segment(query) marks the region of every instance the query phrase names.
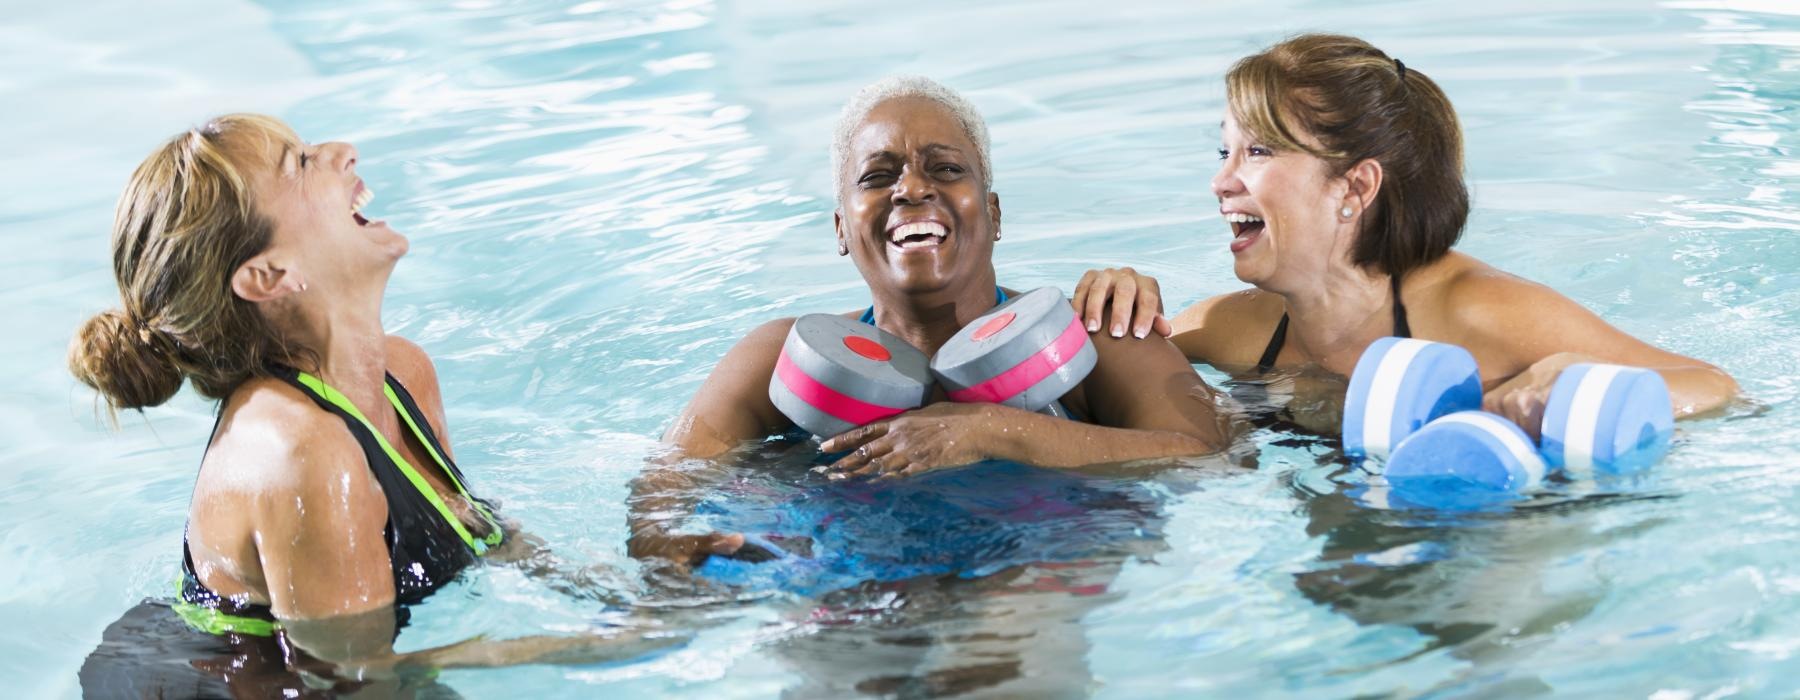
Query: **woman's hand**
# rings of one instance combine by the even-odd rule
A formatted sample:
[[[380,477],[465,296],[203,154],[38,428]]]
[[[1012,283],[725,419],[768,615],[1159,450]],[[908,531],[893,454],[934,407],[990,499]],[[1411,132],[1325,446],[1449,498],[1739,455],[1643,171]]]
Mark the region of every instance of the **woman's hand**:
[[[1547,356],[1485,394],[1483,401],[1483,410],[1504,416],[1524,429],[1535,442],[1539,438],[1545,409],[1551,390],[1560,374],[1571,365],[1584,362],[1599,362],[1600,360],[1579,353],[1563,352]]]
[[[657,527],[647,527],[633,533],[628,540],[628,555],[635,559],[658,558],[670,561],[681,567],[696,567],[712,555],[731,556],[744,546],[744,535],[735,533],[710,533],[695,535],[670,534]]]
[[[1144,338],[1152,330],[1165,337],[1172,335],[1172,326],[1164,314],[1159,285],[1154,278],[1137,273],[1132,267],[1114,269],[1088,270],[1076,286],[1072,301],[1076,310],[1082,313],[1088,332],[1098,332],[1105,319],[1108,299],[1112,302],[1112,325],[1109,330],[1112,337],[1123,337],[1129,320],[1132,334],[1138,338]]]
[[[965,465],[995,457],[984,447],[993,441],[991,435],[1003,408],[990,404],[967,404],[940,402],[843,433],[823,443],[821,449],[826,453],[851,452],[826,468],[832,479],[872,475],[887,478],[916,475],[938,469]]]

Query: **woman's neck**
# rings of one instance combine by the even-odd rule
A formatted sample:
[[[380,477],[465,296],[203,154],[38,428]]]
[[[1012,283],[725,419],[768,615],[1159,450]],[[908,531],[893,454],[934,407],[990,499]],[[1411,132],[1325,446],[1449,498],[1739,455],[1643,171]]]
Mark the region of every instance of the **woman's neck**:
[[[1290,319],[1289,332],[1304,355],[1330,369],[1338,363],[1340,354],[1360,355],[1361,349],[1373,340],[1393,334],[1393,311],[1396,301],[1391,290],[1391,278],[1385,274],[1371,272],[1357,266],[1335,266],[1306,289],[1281,293]]]
[[[314,350],[319,378],[350,399],[373,420],[377,415],[368,411],[387,402],[383,397],[387,369],[386,348],[386,335],[381,325],[379,300],[370,308],[302,310],[300,315],[303,328],[296,334],[306,347]]]
[[[880,329],[900,337],[929,356],[935,355],[938,349],[967,324],[995,306],[995,274],[989,267],[976,281],[953,290],[917,295],[899,293],[885,294],[874,292],[875,323]]]

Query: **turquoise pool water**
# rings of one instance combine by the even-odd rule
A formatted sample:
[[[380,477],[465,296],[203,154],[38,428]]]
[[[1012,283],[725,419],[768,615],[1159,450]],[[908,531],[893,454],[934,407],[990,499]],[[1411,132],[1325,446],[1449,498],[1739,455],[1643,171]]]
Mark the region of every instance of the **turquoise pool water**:
[[[1558,486],[1508,511],[1456,517],[1382,510],[1329,442],[1272,429],[1254,434],[1255,470],[1207,463],[1152,479],[1082,482],[1074,513],[1027,503],[827,493],[829,498],[899,499],[927,512],[1006,517],[1006,530],[960,550],[948,579],[813,597],[805,582],[686,590],[660,619],[697,635],[683,648],[617,665],[445,673],[442,682],[467,696],[847,696],[1055,690],[1106,697],[1568,696],[1770,697],[1800,694],[1800,442],[1794,430],[1800,381],[1800,128],[1800,7],[1776,0],[1262,3],[996,1],[983,3],[594,2],[556,6],[484,1],[257,4],[202,0],[171,11],[116,0],[73,8],[8,2],[0,32],[0,241],[0,298],[10,330],[0,336],[0,476],[0,685],[19,698],[76,696],[75,670],[107,624],[143,596],[166,594],[211,408],[190,394],[110,430],[61,363],[68,337],[85,316],[116,303],[105,244],[112,204],[130,170],[158,141],[216,112],[251,109],[283,116],[309,138],[355,142],[379,213],[414,240],[389,290],[386,321],[436,356],[460,459],[478,487],[624,602],[667,604],[624,555],[626,487],[660,432],[734,338],[764,318],[864,304],[861,282],[831,246],[826,147],[836,107],[860,85],[892,71],[928,74],[967,92],[989,117],[1009,235],[997,254],[1003,284],[1071,286],[1087,266],[1131,264],[1159,276],[1173,305],[1236,287],[1208,187],[1227,64],[1295,30],[1358,33],[1441,82],[1464,118],[1475,207],[1462,249],[1563,291],[1630,332],[1732,371],[1753,403],[1722,417],[1682,424],[1672,456],[1640,479]],[[619,609],[505,568],[477,569],[424,605],[398,643],[407,650],[485,634],[569,633],[619,618]],[[712,495],[772,504],[818,491],[793,455],[777,455]],[[870,550],[907,555],[874,517],[867,513]],[[1045,562],[986,576],[981,563]]]

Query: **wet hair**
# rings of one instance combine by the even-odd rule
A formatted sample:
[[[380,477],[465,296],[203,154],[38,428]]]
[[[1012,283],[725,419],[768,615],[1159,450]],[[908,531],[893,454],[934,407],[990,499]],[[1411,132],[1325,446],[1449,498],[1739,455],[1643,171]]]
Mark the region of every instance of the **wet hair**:
[[[1308,33],[1291,38],[1237,62],[1226,75],[1228,108],[1241,127],[1268,146],[1303,151],[1325,160],[1333,176],[1342,175],[1361,160],[1374,159],[1383,169],[1383,179],[1373,204],[1367,210],[1351,255],[1354,263],[1396,276],[1439,259],[1458,241],[1469,212],[1469,194],[1463,178],[1462,136],[1454,108],[1432,79],[1356,37]],[[1305,144],[1302,134],[1315,138],[1319,146]]]
[[[991,191],[993,181],[991,169],[990,139],[986,124],[973,103],[956,91],[933,80],[918,76],[891,76],[864,87],[844,106],[837,123],[831,148],[834,192],[841,196],[851,140],[855,131],[876,107],[890,100],[902,98],[921,98],[937,103],[949,111],[966,133],[976,149],[976,157],[984,188]]]
[[[112,409],[140,409],[165,403],[188,378],[202,395],[221,400],[249,377],[267,373],[270,362],[290,361],[295,355],[256,305],[235,295],[230,280],[241,265],[270,246],[274,225],[253,206],[249,177],[256,169],[274,169],[282,146],[303,146],[291,129],[271,116],[232,113],[170,139],[137,167],[117,205],[111,239],[114,272],[121,295],[121,307],[100,313],[83,324],[72,341],[67,362],[75,377],[100,392]]]

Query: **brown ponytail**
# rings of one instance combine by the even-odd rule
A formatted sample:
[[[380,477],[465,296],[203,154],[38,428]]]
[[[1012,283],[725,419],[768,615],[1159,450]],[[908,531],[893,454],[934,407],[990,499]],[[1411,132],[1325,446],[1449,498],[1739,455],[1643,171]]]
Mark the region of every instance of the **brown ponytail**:
[[[280,121],[262,115],[236,114],[220,117],[170,140],[138,166],[118,203],[112,235],[113,268],[121,293],[122,309],[103,312],[82,324],[69,349],[69,367],[79,380],[99,391],[113,408],[139,409],[164,403],[190,378],[202,395],[221,400],[249,377],[266,373],[270,362],[293,362],[293,353],[256,305],[234,295],[230,282],[238,267],[270,246],[273,224],[252,207],[249,177],[256,171],[274,171],[282,145],[300,146],[299,138]]]
[[[1397,276],[1441,258],[1458,241],[1469,213],[1469,195],[1463,179],[1462,137],[1456,114],[1446,95],[1432,79],[1362,40],[1343,35],[1309,34],[1291,38],[1237,62],[1227,74],[1227,98],[1232,114],[1243,128],[1272,147],[1305,151],[1328,162],[1335,177],[1364,159],[1375,159],[1383,168],[1383,180],[1373,205],[1367,211],[1353,251],[1353,263]],[[1310,147],[1300,137],[1304,132],[1320,144]]]

